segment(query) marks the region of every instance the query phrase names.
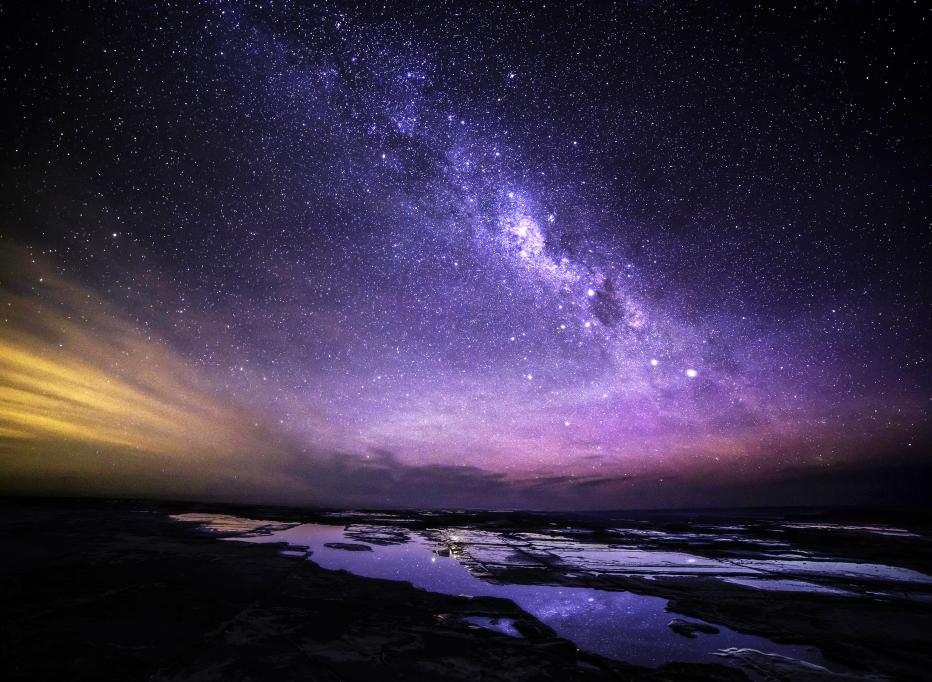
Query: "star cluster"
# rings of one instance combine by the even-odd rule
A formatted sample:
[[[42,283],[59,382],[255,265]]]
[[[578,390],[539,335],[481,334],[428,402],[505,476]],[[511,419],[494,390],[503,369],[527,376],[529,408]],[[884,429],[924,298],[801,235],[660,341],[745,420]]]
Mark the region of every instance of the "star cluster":
[[[928,298],[921,283],[928,249],[921,111],[928,81],[921,35],[926,16],[914,5],[707,8],[663,2],[576,5],[233,2],[6,8],[3,76],[9,134],[3,142],[2,244],[18,254],[5,268],[6,336],[29,363],[76,362],[76,326],[102,334],[98,350],[83,345],[87,382],[129,381],[145,367],[144,343],[132,343],[123,369],[113,367],[114,327],[157,345],[171,374],[191,372],[224,433],[247,411],[283,464],[272,477],[291,500],[370,504],[602,506],[783,502],[797,498],[759,492],[794,477],[924,460],[928,440]],[[68,441],[67,430],[35,431],[42,407],[9,393],[2,404],[7,452],[21,452],[24,441]],[[251,431],[225,444],[231,469],[242,467],[258,485],[262,446]],[[192,394],[167,397],[178,376],[141,386],[165,414],[191,411]],[[169,470],[189,440],[202,452],[197,421],[171,432]],[[105,300],[105,313],[61,309],[62,290]],[[49,329],[24,331],[30,314],[43,311],[70,329],[52,344]],[[48,287],[23,261],[39,261],[67,285]],[[138,449],[147,440],[144,418],[123,445]],[[26,393],[42,393],[41,384],[19,384],[8,366],[5,382]],[[71,422],[92,431],[84,411]],[[191,478],[215,476],[203,466]]]

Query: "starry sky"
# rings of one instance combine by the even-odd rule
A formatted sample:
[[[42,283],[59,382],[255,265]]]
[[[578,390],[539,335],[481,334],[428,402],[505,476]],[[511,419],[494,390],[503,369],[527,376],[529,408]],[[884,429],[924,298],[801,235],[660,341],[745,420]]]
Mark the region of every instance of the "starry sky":
[[[605,508],[905,501],[931,479],[929,445],[928,144],[927,9],[909,2],[776,4],[637,2],[533,3],[209,2],[0,4],[4,133],[0,147],[0,490],[140,495],[328,505],[559,508]]]

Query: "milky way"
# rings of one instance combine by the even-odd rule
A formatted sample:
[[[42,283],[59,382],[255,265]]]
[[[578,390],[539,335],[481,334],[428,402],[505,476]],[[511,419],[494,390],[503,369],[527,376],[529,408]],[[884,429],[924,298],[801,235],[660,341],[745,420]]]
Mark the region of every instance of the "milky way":
[[[135,479],[134,491],[338,504],[600,507],[814,501],[828,494],[815,483],[795,497],[785,482],[927,462],[928,298],[921,282],[928,245],[922,110],[927,82],[918,7],[707,10],[664,3],[484,9],[450,3],[368,8],[345,4],[214,2],[5,10],[3,85],[9,133],[3,143],[4,344],[20,354],[1,365],[3,458],[14,463],[18,484],[109,491]],[[64,411],[72,389],[95,394]],[[152,417],[195,413],[169,427]],[[114,407],[130,394],[132,409]]]

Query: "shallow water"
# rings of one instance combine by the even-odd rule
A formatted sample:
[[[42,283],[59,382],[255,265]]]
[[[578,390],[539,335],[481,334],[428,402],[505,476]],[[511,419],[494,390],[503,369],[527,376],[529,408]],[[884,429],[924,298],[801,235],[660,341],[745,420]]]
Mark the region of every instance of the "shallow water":
[[[327,570],[345,570],[361,576],[406,581],[420,588],[444,594],[500,597],[509,599],[582,649],[611,658],[647,666],[655,666],[671,661],[694,662],[716,662],[714,652],[728,648],[749,648],[825,665],[816,648],[778,644],[760,637],[742,634],[720,626],[718,634],[699,634],[694,640],[674,633],[667,625],[675,617],[701,622],[666,610],[667,600],[656,597],[586,588],[551,585],[494,584],[475,577],[454,556],[440,556],[436,552],[441,546],[418,534],[411,534],[411,541],[403,544],[371,545],[373,552],[355,552],[325,547],[326,542],[361,542],[345,533],[343,527],[319,524],[304,524],[284,529],[268,528],[268,534],[234,538],[250,542],[265,543],[284,542],[311,550],[309,559]],[[518,634],[512,623],[479,618],[469,622],[514,636]],[[285,551],[296,556],[296,546]]]
[[[522,636],[515,624],[514,620],[507,618],[494,618],[478,616],[471,616],[462,619],[465,621],[484,628],[514,637],[521,638]]]

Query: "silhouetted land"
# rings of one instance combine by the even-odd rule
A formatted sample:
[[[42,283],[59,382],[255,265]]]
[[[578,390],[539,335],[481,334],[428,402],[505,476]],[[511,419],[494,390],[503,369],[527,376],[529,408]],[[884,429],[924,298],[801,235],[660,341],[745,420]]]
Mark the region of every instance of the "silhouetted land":
[[[650,670],[582,651],[507,599],[457,597],[417,589],[404,582],[379,580],[321,568],[311,561],[280,555],[283,545],[222,542],[193,524],[170,520],[169,513],[210,512],[271,521],[345,523],[334,515],[298,509],[129,501],[8,499],[0,502],[0,675],[5,680],[480,680],[744,680],[747,669],[721,664],[670,663]],[[892,594],[903,587],[874,581],[859,598],[840,599],[830,594],[754,590],[702,577],[638,576],[559,571],[550,566],[483,565],[489,580],[572,585],[649,594],[670,599],[670,610],[782,642],[814,645],[843,672],[833,675],[812,673],[814,679],[882,674],[895,679],[920,679],[932,666],[932,607],[927,586],[911,586],[909,595]],[[370,526],[403,527],[408,533],[448,527],[489,530],[504,534],[546,530],[559,540],[561,528],[571,528],[582,544],[615,541],[625,527],[648,531],[646,545],[714,558],[761,551],[720,541],[703,546],[691,539],[681,548],[677,540],[710,523],[742,523],[759,529],[755,537],[766,538],[775,521],[803,520],[779,530],[780,539],[806,551],[839,554],[853,561],[890,565],[932,575],[932,551],[927,517],[849,510],[839,512],[732,510],[716,512],[618,512],[593,514],[449,513],[356,516]],[[908,536],[819,532],[819,523],[906,525]],[[521,634],[520,638],[472,626],[462,619],[472,616],[511,619]],[[797,670],[782,679],[807,679]]]

